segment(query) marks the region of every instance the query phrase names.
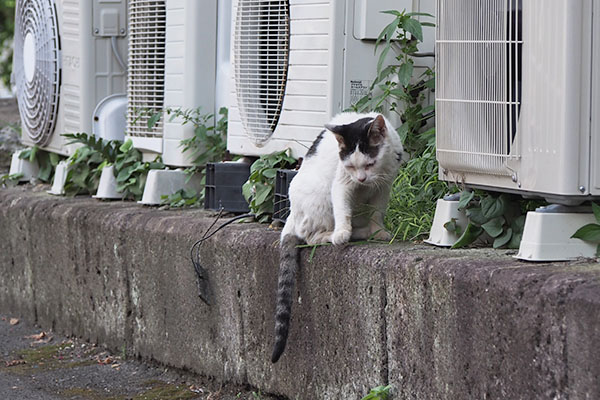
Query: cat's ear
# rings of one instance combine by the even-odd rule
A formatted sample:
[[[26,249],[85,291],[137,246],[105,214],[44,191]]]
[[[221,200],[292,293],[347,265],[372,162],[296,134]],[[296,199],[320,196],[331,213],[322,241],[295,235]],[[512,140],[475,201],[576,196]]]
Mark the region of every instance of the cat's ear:
[[[384,117],[380,114],[372,122],[368,132],[369,144],[371,146],[377,146],[381,144],[384,140],[387,134],[387,130],[385,121]]]
[[[332,132],[336,134],[340,134],[341,135],[343,129],[343,125],[339,125],[325,124],[325,128]]]
[[[346,146],[344,138],[342,133],[343,131],[343,126],[339,125],[325,124],[325,128],[333,133],[341,148],[345,148]]]

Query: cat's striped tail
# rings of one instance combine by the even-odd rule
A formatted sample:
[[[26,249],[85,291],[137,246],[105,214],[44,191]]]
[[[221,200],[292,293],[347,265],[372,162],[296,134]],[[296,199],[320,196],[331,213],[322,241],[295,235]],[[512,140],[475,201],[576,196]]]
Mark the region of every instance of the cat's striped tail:
[[[298,270],[300,250],[297,246],[304,242],[295,235],[286,235],[282,237],[280,247],[280,262],[275,319],[275,344],[271,360],[274,364],[278,361],[285,348],[288,336],[296,272]]]

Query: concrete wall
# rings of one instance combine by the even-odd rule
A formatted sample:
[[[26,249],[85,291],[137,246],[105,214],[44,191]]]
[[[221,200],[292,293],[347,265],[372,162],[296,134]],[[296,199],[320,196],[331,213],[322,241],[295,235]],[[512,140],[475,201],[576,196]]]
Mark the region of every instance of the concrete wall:
[[[393,383],[400,399],[549,399],[600,399],[600,266],[591,262],[545,265],[517,262],[507,252],[486,250],[448,251],[417,245],[322,247],[309,263],[309,251],[304,251],[287,350],[278,364],[270,364],[277,265],[277,233],[255,224],[235,224],[218,233],[202,247],[202,263],[209,271],[214,303],[210,308],[198,298],[195,274],[188,256],[190,247],[212,221],[204,211],[161,211],[123,202],[101,202],[86,198],[55,198],[27,187],[0,190],[0,308],[62,333],[76,335],[121,351],[123,345],[131,353],[222,380],[249,383],[269,392],[295,399],[360,399],[372,386]]]

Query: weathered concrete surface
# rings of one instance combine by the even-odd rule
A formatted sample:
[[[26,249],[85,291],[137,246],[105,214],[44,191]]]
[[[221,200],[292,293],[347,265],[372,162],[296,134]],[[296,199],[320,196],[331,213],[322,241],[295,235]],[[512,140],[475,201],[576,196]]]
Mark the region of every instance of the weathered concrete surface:
[[[482,398],[511,399],[600,399],[600,267],[591,261],[546,265],[517,262],[506,253],[487,250],[447,251],[419,245],[320,247],[311,263],[306,250],[299,275],[288,349],[278,364],[272,366],[269,360],[272,343],[274,299],[277,269],[277,233],[255,224],[235,224],[218,233],[202,247],[202,263],[209,271],[214,304],[209,308],[197,297],[195,275],[188,256],[189,248],[213,220],[203,211],[162,211],[122,202],[104,203],[85,198],[56,198],[21,187],[0,191],[0,310],[17,313],[44,326],[120,349],[124,344],[137,355],[227,381],[251,384],[265,391],[300,399],[359,399],[372,386],[393,383],[401,399],[459,399]]]

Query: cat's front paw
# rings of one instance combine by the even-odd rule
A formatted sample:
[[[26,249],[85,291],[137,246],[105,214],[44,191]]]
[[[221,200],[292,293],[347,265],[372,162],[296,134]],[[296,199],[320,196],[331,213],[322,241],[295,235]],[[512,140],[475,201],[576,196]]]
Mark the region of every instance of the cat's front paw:
[[[372,235],[372,239],[382,241],[388,242],[392,239],[392,235],[387,231],[384,229],[380,229]]]
[[[335,230],[331,236],[331,243],[334,245],[341,245],[349,242],[351,237],[351,231],[349,230]]]

